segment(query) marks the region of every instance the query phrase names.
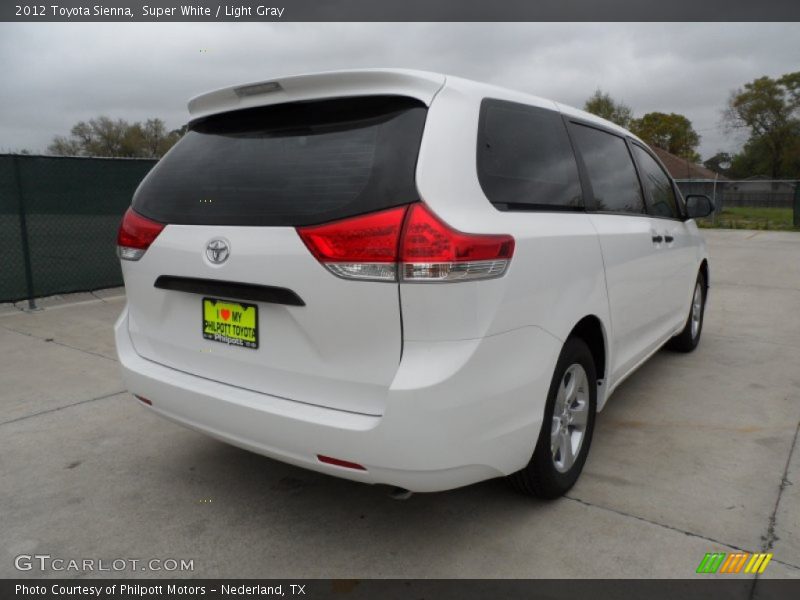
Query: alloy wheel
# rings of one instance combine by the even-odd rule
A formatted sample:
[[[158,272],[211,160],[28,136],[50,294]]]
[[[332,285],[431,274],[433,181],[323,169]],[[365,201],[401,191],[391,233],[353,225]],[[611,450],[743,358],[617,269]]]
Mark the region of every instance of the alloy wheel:
[[[564,473],[570,470],[580,452],[585,436],[589,413],[590,397],[588,378],[582,364],[574,363],[567,368],[560,383],[554,406],[551,429],[551,452],[553,463],[557,471]]]

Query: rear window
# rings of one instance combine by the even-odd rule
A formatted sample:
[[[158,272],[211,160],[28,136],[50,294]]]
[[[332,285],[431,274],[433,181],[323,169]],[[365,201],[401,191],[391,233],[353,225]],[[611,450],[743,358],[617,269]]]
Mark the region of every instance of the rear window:
[[[133,209],[147,217],[166,224],[296,226],[319,223],[412,202],[419,199],[415,184],[416,163],[427,111],[424,104],[409,98],[377,96],[284,104],[237,111],[213,116],[191,125],[188,132],[145,178],[133,197]]]
[[[482,103],[479,124],[477,163],[480,184],[489,201],[501,210],[530,209],[557,210],[575,210],[584,207],[577,166],[565,125],[560,114],[555,111],[500,100],[486,99]]]

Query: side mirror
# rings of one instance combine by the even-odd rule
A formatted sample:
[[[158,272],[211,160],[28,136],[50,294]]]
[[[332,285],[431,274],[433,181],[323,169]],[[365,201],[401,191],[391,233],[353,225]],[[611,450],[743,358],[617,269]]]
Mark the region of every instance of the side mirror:
[[[714,204],[708,196],[700,194],[690,194],[685,197],[688,218],[693,219],[706,217],[710,215],[714,212],[715,208]]]

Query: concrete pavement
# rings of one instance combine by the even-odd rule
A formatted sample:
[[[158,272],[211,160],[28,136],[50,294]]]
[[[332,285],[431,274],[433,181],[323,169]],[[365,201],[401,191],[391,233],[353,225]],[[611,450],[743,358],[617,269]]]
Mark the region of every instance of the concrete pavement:
[[[286,465],[223,444],[160,419],[143,409],[123,388],[117,370],[111,327],[125,300],[108,293],[30,313],[8,308],[0,317],[0,577],[79,575],[67,573],[14,570],[15,555],[42,553],[64,558],[193,559],[194,571],[178,573],[127,571],[103,575],[226,577],[604,577],[692,577],[705,552],[768,551],[775,554],[763,577],[800,577],[800,449],[797,440],[800,417],[800,234],[790,233],[706,230],[710,248],[712,286],[703,339],[696,353],[685,355],[662,351],[620,387],[598,419],[592,450],[582,477],[567,499],[544,503],[516,495],[501,479],[441,494],[416,495],[404,503],[389,499],[383,489],[339,480]]]

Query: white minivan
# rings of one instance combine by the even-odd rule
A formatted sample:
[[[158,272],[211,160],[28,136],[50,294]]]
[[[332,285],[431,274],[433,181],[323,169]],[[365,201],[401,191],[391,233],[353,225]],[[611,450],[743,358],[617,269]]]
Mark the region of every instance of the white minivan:
[[[714,210],[707,196],[682,196],[657,158],[639,138],[608,121],[552,101],[451,76],[405,70],[360,70],[293,76],[217,90],[191,99],[189,131],[143,180],[119,228],[118,243],[128,302],[115,327],[117,349],[127,389],[158,414],[224,441],[285,462],[340,477],[421,492],[443,490],[508,475],[520,490],[543,497],[557,497],[573,486],[587,458],[596,415],[619,384],[664,344],[681,351],[694,350],[700,337],[709,278],[706,247],[694,220]]]

